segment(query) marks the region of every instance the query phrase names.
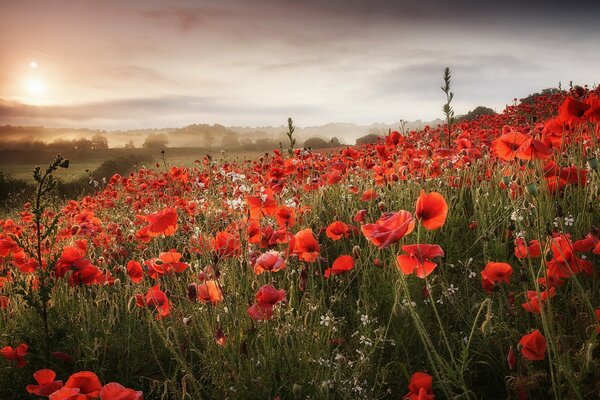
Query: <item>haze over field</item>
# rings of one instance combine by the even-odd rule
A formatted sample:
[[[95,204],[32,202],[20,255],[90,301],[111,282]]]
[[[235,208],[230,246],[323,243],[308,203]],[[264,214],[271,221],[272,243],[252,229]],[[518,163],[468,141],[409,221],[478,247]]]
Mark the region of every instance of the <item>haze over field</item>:
[[[99,1],[5,1],[0,16],[0,60],[0,124],[116,130],[179,127],[195,124],[253,127],[281,126],[290,115],[302,127],[344,122],[370,127],[374,122],[396,127],[398,119],[427,121],[442,117],[439,84],[444,65],[453,67],[454,108],[459,115],[481,104],[500,111],[516,96],[524,96],[545,87],[597,81],[600,52],[592,51],[600,41],[600,27],[596,22],[600,7],[598,1],[579,1],[576,6],[561,1],[505,1],[495,4],[466,0],[456,2],[408,1],[268,1],[256,0],[144,2]],[[343,136],[337,131],[327,137],[338,136],[341,142],[352,143],[360,134],[350,124]],[[118,146],[122,141],[109,139]]]

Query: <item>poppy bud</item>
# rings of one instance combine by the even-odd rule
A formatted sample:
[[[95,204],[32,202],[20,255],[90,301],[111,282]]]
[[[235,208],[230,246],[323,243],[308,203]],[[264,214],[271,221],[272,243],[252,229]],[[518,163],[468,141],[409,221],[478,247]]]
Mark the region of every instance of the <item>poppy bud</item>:
[[[294,383],[293,388],[292,390],[295,397],[299,397],[302,391],[302,386],[298,384]]]
[[[188,285],[187,290],[187,297],[191,300],[193,301],[197,299],[197,285],[196,283],[192,283]]]
[[[189,326],[191,322],[191,317],[184,317],[182,320],[182,322],[185,324],[183,325]]]
[[[358,258],[360,254],[360,250],[361,250],[359,246],[354,246],[352,250],[352,254],[354,258]]]
[[[382,265],[382,263],[380,259],[376,258],[373,261],[373,265],[376,267],[381,267]]]
[[[383,212],[386,208],[385,203],[383,202],[379,202],[378,205],[379,210]]]
[[[529,194],[533,196],[537,196],[538,192],[538,188],[537,184],[534,183],[530,183],[526,185],[526,189]]]
[[[595,171],[598,171],[599,167],[599,162],[597,157],[592,157],[587,160],[587,162],[590,168]]]
[[[512,370],[516,365],[517,359],[512,345],[511,345],[508,352],[507,357],[507,362],[510,370]]]
[[[553,253],[550,249],[546,254],[545,258],[546,262],[551,262],[554,257],[553,258]]]
[[[502,181],[507,187],[510,183],[511,182],[510,177],[506,176],[503,176]]]
[[[71,233],[72,235],[76,235],[78,232],[80,228],[80,226],[78,225],[73,225],[71,228]]]
[[[121,284],[121,280],[118,278],[116,278],[113,283],[115,286],[119,286]]]

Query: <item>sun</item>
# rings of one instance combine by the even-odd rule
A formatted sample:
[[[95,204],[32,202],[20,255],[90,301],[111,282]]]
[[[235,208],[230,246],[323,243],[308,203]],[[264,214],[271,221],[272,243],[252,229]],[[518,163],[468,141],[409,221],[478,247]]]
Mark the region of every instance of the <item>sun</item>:
[[[27,80],[26,84],[26,88],[29,94],[38,97],[42,95],[45,89],[45,86],[42,80],[38,78],[31,78]]]

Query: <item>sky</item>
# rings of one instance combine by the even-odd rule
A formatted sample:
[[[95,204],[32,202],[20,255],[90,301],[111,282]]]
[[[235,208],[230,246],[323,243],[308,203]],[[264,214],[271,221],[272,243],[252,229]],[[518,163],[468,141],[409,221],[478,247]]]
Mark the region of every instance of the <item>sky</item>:
[[[0,124],[89,128],[110,130],[185,126],[192,123],[218,123],[230,126],[280,126],[291,116],[299,127],[336,122],[367,124],[443,117],[441,107],[445,99],[441,89],[443,68],[448,65],[452,71],[453,106],[458,115],[482,104],[500,111],[515,99],[549,87],[600,83],[600,1],[506,0],[501,2],[409,0],[198,0],[144,1],[0,0]]]

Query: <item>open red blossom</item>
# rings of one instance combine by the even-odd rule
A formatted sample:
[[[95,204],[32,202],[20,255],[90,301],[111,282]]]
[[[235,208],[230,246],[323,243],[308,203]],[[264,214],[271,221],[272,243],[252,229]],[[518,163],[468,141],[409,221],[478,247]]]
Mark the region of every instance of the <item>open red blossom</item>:
[[[325,278],[329,278],[331,274],[332,275],[337,275],[342,274],[349,271],[353,269],[355,264],[353,257],[349,255],[343,255],[336,258],[331,267],[325,270],[324,273]]]
[[[503,134],[494,142],[494,149],[498,157],[504,160],[509,161],[513,160],[516,156],[519,148],[530,136],[508,129],[508,132]]]
[[[275,216],[277,223],[279,227],[285,227],[289,228],[295,226],[296,214],[293,208],[285,206],[279,207]]]
[[[120,384],[115,382],[112,382],[105,384],[99,394],[100,400],[143,400],[143,393],[140,391],[136,391],[132,389],[126,388]]]
[[[545,337],[541,333],[540,331],[536,329],[532,333],[525,335],[520,339],[521,351],[522,356],[527,359],[532,361],[536,361],[543,360],[547,349],[547,345]]]
[[[154,308],[157,312],[155,316],[157,320],[165,317],[169,315],[170,309],[170,303],[168,298],[166,294],[161,290],[160,290],[158,284],[149,289],[145,297],[145,300],[147,307]]]
[[[260,287],[256,295],[256,299],[257,303],[265,304],[269,304],[273,305],[280,302],[285,301],[286,297],[286,293],[284,289],[277,290],[272,284],[267,284]]]
[[[268,271],[275,272],[279,271],[285,268],[285,261],[282,257],[280,252],[275,251],[268,251],[257,258],[254,264],[254,272],[258,275]]]
[[[271,284],[261,286],[256,295],[256,302],[248,308],[247,312],[250,317],[255,320],[268,320],[272,318],[274,306],[278,303],[285,301],[286,294],[284,289],[278,290]]]
[[[26,386],[26,391],[31,394],[44,397],[48,397],[49,395],[62,388],[63,384],[62,380],[55,380],[56,374],[53,370],[47,369],[43,369],[36,371],[33,376],[38,385],[30,384]]]
[[[260,220],[263,216],[267,215],[272,216],[276,214],[278,210],[277,202],[271,197],[265,194],[259,196],[247,196],[246,199],[250,214],[250,219]]]
[[[481,273],[482,279],[482,285],[485,290],[489,292],[491,291],[490,284],[492,288],[496,284],[503,282],[509,285],[513,270],[512,266],[506,263],[500,262],[488,262],[484,269]]]
[[[313,262],[319,257],[320,253],[320,246],[313,234],[312,229],[308,228],[300,231],[294,236],[293,253],[297,255],[302,260],[308,262]]]
[[[270,320],[273,315],[273,305],[267,304],[263,304],[255,303],[250,306],[247,310],[248,315],[254,320]]]
[[[402,210],[395,213],[385,213],[373,224],[366,224],[361,226],[361,231],[366,238],[381,249],[399,241],[403,237],[413,231],[415,225],[415,221],[411,213],[407,211]]]
[[[71,375],[65,384],[63,388],[70,389],[78,389],[80,395],[84,395],[91,399],[97,398],[102,388],[102,385],[97,375],[90,371],[81,371]],[[51,396],[50,400],[54,400]]]
[[[558,108],[558,114],[557,118],[560,122],[570,124],[579,122],[583,121],[584,114],[591,108],[590,104],[587,104],[576,99],[569,95],[564,101]]]
[[[432,192],[426,195],[424,190],[421,190],[420,196],[418,198],[416,204],[416,218],[422,221],[424,227],[429,230],[437,229],[443,226],[446,220],[448,211],[448,206],[443,196],[436,192]]]
[[[372,188],[363,192],[360,200],[365,202],[374,200],[378,198],[378,195],[374,188],[373,190]]]
[[[421,372],[417,372],[412,375],[411,380],[408,386],[410,392],[403,397],[403,399],[416,400],[431,400],[436,399],[432,389],[433,377],[427,373]]]
[[[219,286],[215,280],[209,280],[211,281],[206,281],[201,284],[197,286],[197,299],[204,303],[209,303],[215,305],[222,301],[223,301],[223,294]]]
[[[336,241],[344,237],[348,237],[350,233],[350,229],[348,225],[340,221],[333,221],[326,229],[326,233],[327,237],[334,241]]]
[[[64,387],[52,393],[49,397],[49,400],[87,400],[92,399],[98,397],[89,397],[85,394],[81,394],[79,388],[72,388]]]
[[[554,297],[556,293],[556,289],[553,287],[549,287],[551,288],[541,291],[538,297],[538,292],[534,291],[527,291],[527,301],[521,305],[527,312],[533,313],[540,314],[544,302],[549,298]]]
[[[430,260],[436,257],[444,257],[444,250],[439,245],[431,244],[415,244],[413,245],[406,245],[402,246],[402,250],[409,254],[404,254],[397,256],[396,261],[398,269],[404,274],[407,275],[414,274],[422,279],[431,274],[437,265]]]
[[[515,154],[516,158],[524,160],[543,160],[549,158],[552,154],[552,150],[541,141],[533,138],[529,138],[520,145]]]
[[[144,233],[151,237],[160,236],[160,235],[169,236],[173,235],[176,231],[178,226],[177,223],[177,208],[165,208],[167,209],[145,216],[140,217],[148,222],[149,222]]]
[[[520,259],[529,258],[536,258],[540,257],[541,253],[541,248],[538,240],[533,240],[529,242],[529,245],[526,244],[525,240],[521,238],[517,238],[514,242],[515,248],[514,253],[516,257]]]
[[[214,252],[217,257],[222,258],[226,258],[239,256],[241,253],[241,243],[238,235],[234,234],[224,231],[219,231],[211,241],[211,245]]]
[[[132,281],[135,283],[138,283],[142,281],[143,277],[143,272],[141,264],[139,262],[132,260],[130,260],[127,264],[127,273]]]
[[[28,344],[23,343],[13,349],[11,346],[7,346],[1,349],[0,352],[4,358],[10,361],[15,361],[17,368],[23,368],[27,362],[25,358],[27,354],[28,350]]]

